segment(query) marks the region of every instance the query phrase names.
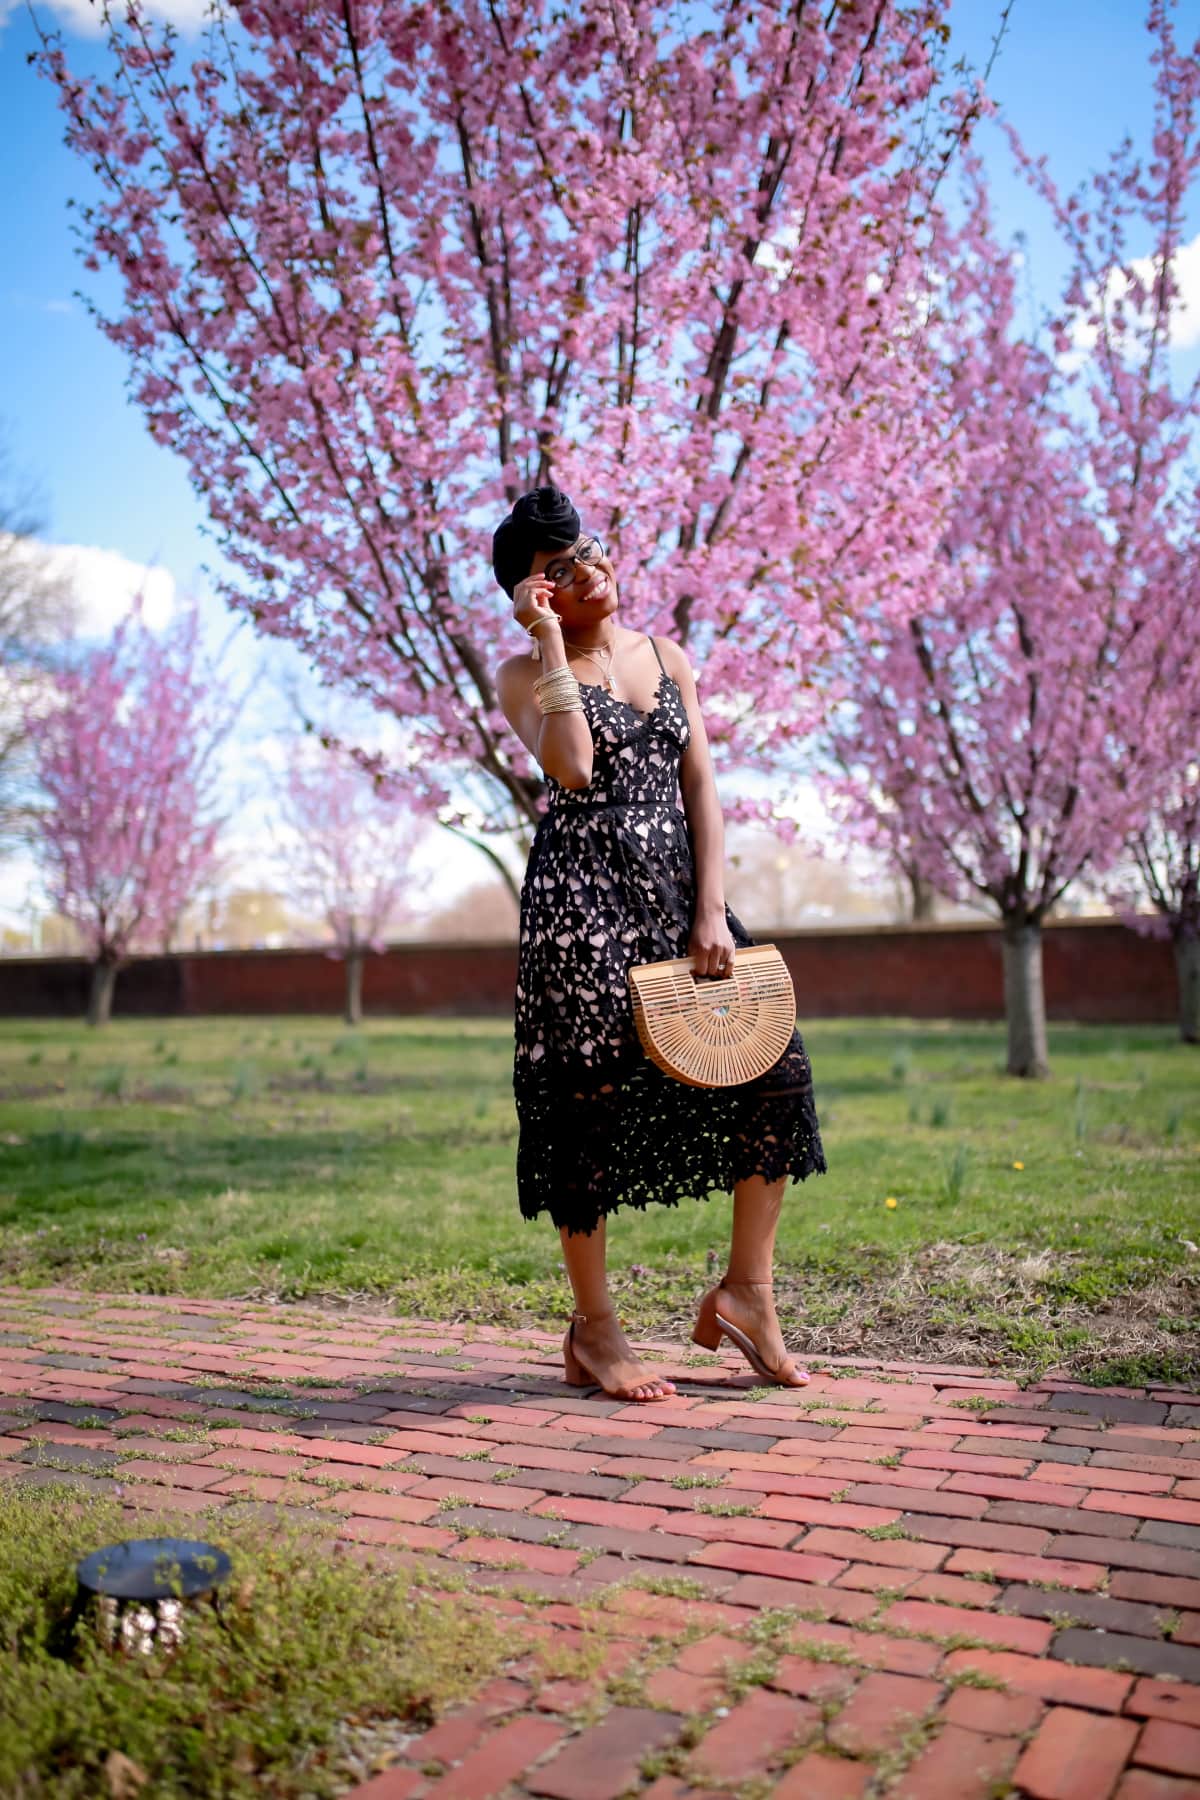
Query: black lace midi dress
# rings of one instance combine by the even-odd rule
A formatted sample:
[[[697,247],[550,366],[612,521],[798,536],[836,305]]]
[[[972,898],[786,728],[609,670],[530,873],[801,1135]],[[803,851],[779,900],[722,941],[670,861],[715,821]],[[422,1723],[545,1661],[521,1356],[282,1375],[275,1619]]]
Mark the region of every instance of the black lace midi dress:
[[[804,1178],[826,1168],[814,1106],[810,1064],[798,1032],[775,1066],[751,1083],[720,1089],[694,1088],[664,1075],[644,1054],[634,1024],[627,977],[629,966],[687,955],[694,908],[694,864],[687,822],[679,803],[678,767],[691,735],[684,699],[654,646],[662,671],[649,715],[595,685],[580,685],[594,747],[593,776],[587,789],[568,790],[549,778],[550,804],[537,830],[523,883],[515,1019],[514,1086],[519,1125],[517,1174],[520,1211],[529,1220],[547,1212],[556,1227],[588,1234],[614,1210],[704,1198],[748,1176]],[[736,946],[754,942],[728,908],[726,918]]]

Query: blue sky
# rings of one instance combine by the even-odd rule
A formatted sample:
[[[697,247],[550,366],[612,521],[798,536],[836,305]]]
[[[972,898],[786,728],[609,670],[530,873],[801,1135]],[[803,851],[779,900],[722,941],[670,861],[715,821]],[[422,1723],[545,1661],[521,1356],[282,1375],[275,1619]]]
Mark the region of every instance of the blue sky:
[[[42,496],[47,538],[56,543],[98,547],[169,570],[181,591],[201,589],[200,564],[210,553],[201,532],[203,512],[179,462],[149,439],[139,413],[125,398],[123,362],[72,294],[88,277],[78,265],[70,229],[69,199],[87,190],[89,173],[63,146],[53,91],[25,60],[38,41],[26,5],[0,0],[0,163],[9,173],[1,203],[5,254],[0,270],[0,437],[14,469],[33,482]],[[1061,189],[1071,189],[1126,133],[1145,144],[1151,117],[1148,50],[1141,0],[1016,0],[992,81],[992,93],[1032,150],[1045,154]],[[1032,283],[1043,299],[1052,296],[1061,269],[1043,210],[1014,172],[998,131],[988,126],[980,143],[993,173],[996,214],[1003,230],[1026,232]],[[958,0],[952,11],[955,49],[981,68],[999,17],[1001,0]],[[86,0],[59,0],[61,10],[37,0],[38,16],[62,28],[69,58],[82,72],[104,64],[100,42],[73,22],[86,13]],[[1176,12],[1181,39],[1192,39],[1200,29],[1200,0],[1183,0]],[[264,658],[246,633],[235,654],[245,669]],[[204,0],[173,0],[167,11],[198,13]],[[210,602],[211,636],[225,635],[216,602]]]

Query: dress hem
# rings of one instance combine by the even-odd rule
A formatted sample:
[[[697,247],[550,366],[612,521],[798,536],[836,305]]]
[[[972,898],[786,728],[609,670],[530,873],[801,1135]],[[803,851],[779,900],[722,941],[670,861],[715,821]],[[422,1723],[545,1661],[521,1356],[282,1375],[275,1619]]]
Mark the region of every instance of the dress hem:
[[[591,1223],[570,1223],[553,1220],[553,1206],[549,1203],[539,1205],[533,1211],[520,1206],[521,1217],[531,1223],[549,1214],[558,1230],[567,1229],[570,1235],[590,1235],[602,1221],[622,1210],[631,1209],[644,1212],[657,1205],[677,1209],[684,1202],[690,1200],[707,1203],[716,1195],[728,1195],[739,1181],[766,1173],[760,1169],[751,1169],[735,1176],[730,1187],[715,1184],[705,1191],[697,1191],[691,1185],[671,1193],[624,1197],[607,1204],[598,1204]],[[828,1173],[827,1164],[823,1154],[806,1156],[800,1164],[788,1168],[781,1173],[795,1183],[807,1180],[811,1175]],[[767,1180],[778,1180],[780,1174],[766,1175]]]

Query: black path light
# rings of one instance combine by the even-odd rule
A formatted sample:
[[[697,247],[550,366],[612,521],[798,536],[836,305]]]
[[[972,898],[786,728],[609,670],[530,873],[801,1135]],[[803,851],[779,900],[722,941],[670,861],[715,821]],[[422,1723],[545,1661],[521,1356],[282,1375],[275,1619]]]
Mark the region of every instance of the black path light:
[[[186,1602],[206,1599],[219,1607],[218,1589],[231,1572],[231,1559],[225,1551],[206,1542],[170,1537],[125,1540],[91,1552],[77,1564],[77,1588],[71,1623],[94,1605],[100,1639],[107,1647],[151,1653],[157,1649],[173,1650],[183,1639]]]

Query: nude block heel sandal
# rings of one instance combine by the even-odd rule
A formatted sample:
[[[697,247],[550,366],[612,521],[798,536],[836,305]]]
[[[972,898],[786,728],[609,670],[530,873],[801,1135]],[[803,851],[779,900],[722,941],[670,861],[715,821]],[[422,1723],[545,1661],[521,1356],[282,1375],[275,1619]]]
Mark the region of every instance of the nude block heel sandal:
[[[716,1309],[716,1289],[707,1293],[703,1298],[691,1337],[693,1342],[705,1349],[715,1351],[719,1348],[723,1323]]]
[[[608,1389],[592,1374],[580,1360],[575,1350],[573,1337],[575,1323],[587,1323],[587,1316],[576,1312],[571,1315],[570,1323],[563,1342],[564,1380],[570,1386],[600,1386],[603,1392],[611,1398],[626,1400],[630,1402],[644,1403],[654,1400],[666,1400],[674,1397],[674,1386],[660,1394],[644,1396],[642,1401],[638,1402],[636,1393],[622,1389]],[[635,1386],[654,1386],[654,1377],[649,1379]]]
[[[568,1385],[579,1386],[596,1385],[594,1379],[579,1361],[574,1349],[573,1339],[574,1327],[577,1317],[582,1319],[584,1315],[572,1315],[563,1344],[564,1368],[564,1380]]]
[[[691,1340],[703,1348],[714,1351],[719,1348],[721,1337],[725,1336],[740,1350],[756,1373],[772,1384],[789,1387],[806,1385],[809,1379],[806,1371],[796,1368],[795,1373],[803,1377],[802,1381],[794,1382],[782,1379],[781,1371],[767,1365],[753,1340],[739,1328],[721,1315],[717,1309],[716,1296],[718,1290],[714,1288],[705,1295],[701,1303]]]

